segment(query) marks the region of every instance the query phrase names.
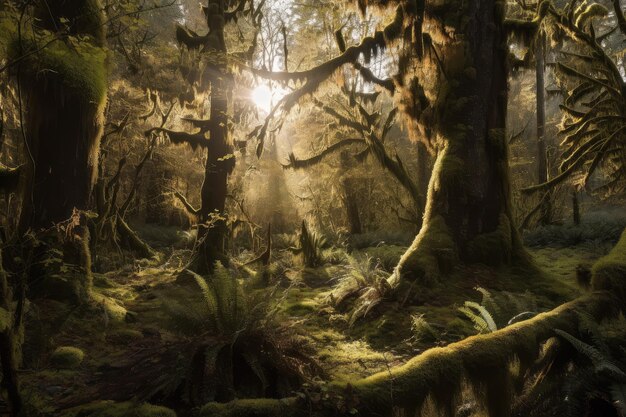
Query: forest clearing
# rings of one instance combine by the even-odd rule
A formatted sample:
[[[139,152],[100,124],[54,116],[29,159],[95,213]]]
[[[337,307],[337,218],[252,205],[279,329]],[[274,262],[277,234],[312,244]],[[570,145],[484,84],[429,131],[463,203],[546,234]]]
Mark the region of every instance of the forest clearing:
[[[0,416],[138,417],[343,417],[626,417],[626,5],[617,0],[121,0],[0,0]]]

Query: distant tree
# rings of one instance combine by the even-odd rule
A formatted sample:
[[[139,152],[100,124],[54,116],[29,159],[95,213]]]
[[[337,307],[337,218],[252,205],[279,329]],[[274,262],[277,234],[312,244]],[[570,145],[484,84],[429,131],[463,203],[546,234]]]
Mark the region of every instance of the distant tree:
[[[337,95],[334,100],[321,101],[317,99],[313,99],[314,104],[331,117],[333,129],[337,132],[345,132],[338,135],[338,140],[325,147],[315,155],[304,158],[297,157],[292,152],[289,156],[289,161],[284,167],[288,169],[304,169],[309,168],[321,162],[325,159],[339,152],[343,155],[347,151],[352,150],[352,158],[362,162],[369,157],[384,170],[390,174],[404,189],[408,194],[413,203],[409,215],[411,222],[421,226],[425,196],[421,195],[416,179],[411,176],[402,160],[398,154],[393,154],[388,145],[388,136],[394,125],[398,111],[395,107],[386,112],[382,110],[383,105],[377,104],[380,92],[367,93],[350,90],[344,87],[343,92]],[[354,208],[349,207],[356,203],[354,192],[347,192],[346,197],[351,202],[345,202],[352,230],[361,221],[356,221]],[[341,156],[342,166],[348,165],[345,156]],[[347,194],[353,194],[350,199]]]

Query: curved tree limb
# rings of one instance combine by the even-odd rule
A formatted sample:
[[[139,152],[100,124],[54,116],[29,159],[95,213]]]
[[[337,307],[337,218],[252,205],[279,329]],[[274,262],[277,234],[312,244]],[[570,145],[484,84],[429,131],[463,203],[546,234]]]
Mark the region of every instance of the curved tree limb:
[[[384,48],[390,42],[397,39],[401,36],[404,17],[404,13],[401,7],[397,7],[394,20],[382,30],[377,32],[372,36],[364,38],[359,45],[350,47],[340,55],[327,61],[316,67],[307,70],[295,72],[275,72],[247,67],[243,67],[259,77],[270,80],[283,82],[294,81],[315,80],[318,84],[330,77],[337,69],[346,64],[352,64],[358,61],[361,54],[369,53]]]
[[[341,148],[352,145],[357,143],[362,144],[366,144],[366,140],[359,138],[350,138],[348,139],[344,139],[329,146],[316,155],[305,159],[299,159],[292,153],[289,154],[289,163],[285,165],[282,165],[284,169],[305,169],[320,163],[324,158],[332,154]]]
[[[190,215],[196,216],[200,214],[200,210],[193,207],[192,205],[180,192],[176,191],[175,193],[174,191],[174,196],[178,199]]]

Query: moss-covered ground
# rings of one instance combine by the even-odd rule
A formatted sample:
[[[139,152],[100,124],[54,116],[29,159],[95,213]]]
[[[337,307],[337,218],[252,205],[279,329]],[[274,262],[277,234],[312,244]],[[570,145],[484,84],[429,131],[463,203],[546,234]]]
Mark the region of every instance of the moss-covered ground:
[[[418,303],[409,305],[398,299],[384,300],[360,319],[351,324],[350,315],[354,298],[335,306],[333,299],[341,283],[355,279],[355,265],[361,264],[361,276],[372,272],[387,275],[403,251],[404,247],[393,245],[357,249],[348,257],[343,248],[327,252],[329,262],[315,270],[300,267],[288,250],[275,250],[271,281],[280,287],[275,296],[279,308],[278,319],[296,330],[313,347],[314,355],[329,379],[336,381],[352,381],[402,364],[415,355],[433,346],[443,346],[477,333],[471,320],[457,309],[467,300],[481,302],[501,327],[517,313],[546,311],[584,292],[577,283],[576,270],[580,264],[589,265],[610,251],[612,243],[601,244],[581,244],[564,248],[556,246],[534,246],[529,249],[537,269],[495,269],[478,265],[455,270],[441,286],[419,289]],[[26,400],[47,415],[92,416],[170,416],[172,412],[142,404],[148,400],[159,404],[158,393],[143,399],[142,387],[155,375],[142,373],[146,369],[161,369],[165,375],[184,347],[185,337],[180,335],[168,309],[164,308],[164,300],[175,300],[184,304],[202,298],[193,280],[179,274],[182,263],[175,253],[165,261],[142,261],[115,271],[95,274],[93,300],[87,305],[71,306],[55,301],[33,301],[29,310],[24,357],[26,369],[21,373]],[[254,266],[233,272],[246,280]],[[140,397],[140,403],[126,403],[135,397]],[[181,416],[190,410],[177,410]]]

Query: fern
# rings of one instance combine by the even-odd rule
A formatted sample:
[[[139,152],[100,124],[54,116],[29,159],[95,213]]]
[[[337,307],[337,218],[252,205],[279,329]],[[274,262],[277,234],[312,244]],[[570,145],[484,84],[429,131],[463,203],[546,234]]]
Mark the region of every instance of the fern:
[[[476,330],[480,333],[488,333],[496,331],[498,328],[492,316],[484,306],[472,301],[466,301],[463,307],[459,307],[459,311],[472,321]]]
[[[197,274],[190,272],[196,282],[201,296],[199,300],[187,299],[183,302],[176,300],[162,300],[180,331],[191,337],[204,339],[199,341],[197,350],[193,357],[202,359],[204,363],[191,362],[193,368],[210,370],[215,391],[209,396],[223,402],[237,397],[262,397],[277,392],[285,396],[300,383],[321,373],[321,369],[312,357],[307,345],[297,339],[292,330],[281,324],[276,318],[280,304],[273,303],[278,287],[253,291],[246,287],[223,266],[218,262],[211,277],[205,278]],[[253,375],[253,380],[241,378],[234,368],[235,362],[238,368],[247,368],[243,375]]]
[[[424,317],[424,313],[419,315],[411,315],[411,329],[413,333],[416,340],[419,341],[431,342],[439,339],[439,335],[437,331],[432,327]]]
[[[600,375],[605,375],[610,378],[622,382],[626,382],[626,373],[619,368],[609,357],[604,354],[597,348],[586,343],[566,332],[559,329],[555,329],[555,332],[561,337],[566,340],[579,352],[588,358],[589,358],[593,365],[595,372]]]
[[[501,309],[494,297],[490,291],[484,288],[480,287],[476,287],[475,290],[481,293],[482,297],[481,305],[485,307],[491,313],[493,317],[500,317],[502,313]]]

